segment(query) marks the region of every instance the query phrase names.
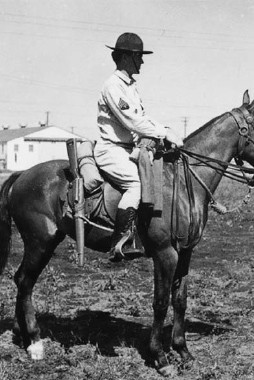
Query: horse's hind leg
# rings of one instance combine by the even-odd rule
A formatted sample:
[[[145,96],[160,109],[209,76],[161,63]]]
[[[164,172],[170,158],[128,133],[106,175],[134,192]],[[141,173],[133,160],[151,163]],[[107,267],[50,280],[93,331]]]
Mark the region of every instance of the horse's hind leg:
[[[179,259],[173,283],[172,290],[172,302],[174,313],[174,318],[172,334],[172,346],[180,355],[184,364],[194,359],[187,349],[185,334],[185,313],[187,305],[187,279],[188,269],[192,251],[190,250],[184,250],[179,253]]]
[[[40,274],[47,264],[52,256],[53,253],[58,244],[63,240],[64,235],[60,233],[56,233],[53,237],[46,239],[33,239],[31,236],[30,239],[24,239],[24,258],[18,270],[15,275],[15,280],[18,290],[16,303],[15,322],[15,330],[19,329],[25,348],[27,348],[33,359],[41,359],[43,356],[43,349],[42,344],[40,341],[40,330],[36,320],[34,308],[32,302],[32,294],[33,288]]]

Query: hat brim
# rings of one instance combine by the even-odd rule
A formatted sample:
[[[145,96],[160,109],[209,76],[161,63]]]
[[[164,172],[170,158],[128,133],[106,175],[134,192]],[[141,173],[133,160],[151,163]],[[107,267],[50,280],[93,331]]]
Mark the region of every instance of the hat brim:
[[[117,48],[106,45],[104,45],[108,48],[114,51],[130,52],[135,52],[133,53],[138,52],[144,54],[153,54],[153,51],[144,50],[140,51],[142,50],[132,50]]]

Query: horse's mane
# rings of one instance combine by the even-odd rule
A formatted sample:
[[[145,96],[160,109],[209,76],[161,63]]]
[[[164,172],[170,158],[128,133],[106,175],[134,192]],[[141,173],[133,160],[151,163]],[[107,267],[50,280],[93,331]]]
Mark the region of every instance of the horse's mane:
[[[222,116],[226,115],[226,113],[225,113],[221,115],[216,117],[209,121],[205,124],[196,130],[194,131],[190,134],[184,139],[184,142],[188,142],[187,141],[195,136],[201,132],[205,129],[211,126],[212,125],[216,124],[218,120],[220,120]]]

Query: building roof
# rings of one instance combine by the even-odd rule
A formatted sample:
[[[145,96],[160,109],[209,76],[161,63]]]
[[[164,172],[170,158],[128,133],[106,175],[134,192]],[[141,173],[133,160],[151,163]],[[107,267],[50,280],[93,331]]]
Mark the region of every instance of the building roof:
[[[23,137],[32,133],[47,129],[49,127],[30,127],[32,128],[27,128],[9,129],[5,129],[1,131],[0,132],[0,140],[1,142],[5,142],[18,138]]]
[[[42,126],[39,127],[34,127],[26,128],[28,127],[23,128],[13,129],[8,129],[0,130],[0,142],[6,142],[19,138],[27,136],[31,136],[31,138],[27,138],[26,140],[31,140],[34,133],[44,131],[47,129],[52,128],[51,126],[40,127]],[[57,128],[61,130],[62,129],[58,127],[54,127],[53,128]],[[50,140],[54,140],[54,138],[50,138]],[[62,140],[60,135],[59,137],[60,139]],[[66,132],[68,131],[62,130]],[[37,140],[41,140],[39,139],[37,138]],[[65,139],[63,138],[63,140],[67,140]]]

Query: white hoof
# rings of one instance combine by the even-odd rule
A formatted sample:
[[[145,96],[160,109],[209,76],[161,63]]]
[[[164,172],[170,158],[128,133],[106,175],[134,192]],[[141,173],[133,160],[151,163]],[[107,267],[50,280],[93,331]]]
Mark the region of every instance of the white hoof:
[[[40,340],[36,342],[32,342],[31,345],[28,346],[27,351],[31,357],[31,359],[36,360],[42,360],[44,357],[44,351],[43,344],[41,340]]]
[[[174,379],[177,375],[178,374],[177,370],[174,365],[168,365],[159,369],[158,370],[158,371],[162,376],[167,377]]]

